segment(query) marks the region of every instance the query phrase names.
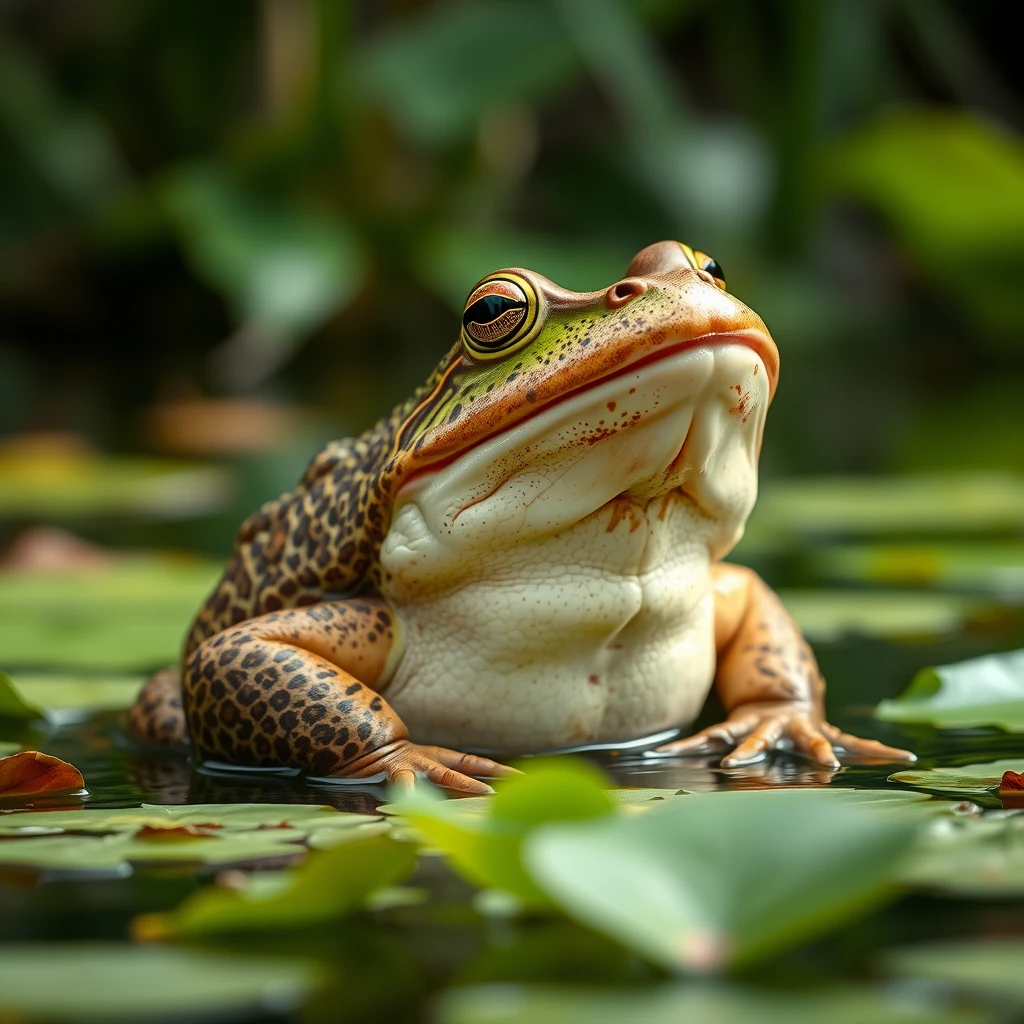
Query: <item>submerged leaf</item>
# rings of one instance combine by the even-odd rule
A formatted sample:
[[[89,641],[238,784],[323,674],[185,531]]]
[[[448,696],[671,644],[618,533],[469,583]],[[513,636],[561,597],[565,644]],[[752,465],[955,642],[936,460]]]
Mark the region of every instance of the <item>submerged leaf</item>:
[[[411,872],[418,852],[413,844],[400,842],[385,834],[379,834],[312,852],[303,864],[266,882],[257,877],[241,888],[212,887],[198,891],[170,914],[148,915],[135,919],[133,930],[136,937],[145,940],[156,940],[168,937],[193,937],[207,934],[310,926],[339,917],[362,905],[375,892],[393,884]]]
[[[887,894],[900,858],[906,853],[923,818],[913,806],[882,812],[818,790],[767,792],[755,791],[696,794],[644,815],[610,817],[591,823],[545,827],[527,839],[523,858],[535,882],[573,918],[620,941],[671,970],[701,972],[766,956],[858,916]]]
[[[297,960],[230,955],[208,950],[197,951],[106,943],[46,943],[4,946],[0,962],[0,1017],[9,1012],[20,1020],[23,1016],[98,1021],[139,1021],[152,1019],[232,1017],[283,1013],[301,1003],[320,983],[314,968]]]
[[[870,987],[832,986],[818,990],[790,991],[734,985],[707,986],[692,984],[620,989],[494,985],[459,988],[447,992],[440,1001],[438,1024],[619,1024],[636,1021],[645,1024],[753,1024],[891,1024],[981,1024],[992,1019],[989,1015],[951,1009],[921,993],[893,993]]]
[[[603,775],[587,762],[567,758],[531,762],[529,773],[503,780],[495,796],[487,798],[486,813],[479,813],[479,802],[470,810],[459,809],[470,800],[448,800],[423,787],[393,803],[391,810],[412,824],[427,843],[443,852],[460,875],[478,886],[503,890],[529,906],[545,905],[549,901],[522,866],[521,852],[524,839],[536,828],[552,822],[577,821],[610,815],[616,809]]]
[[[26,796],[47,793],[65,793],[83,790],[85,781],[80,771],[72,765],[56,757],[36,751],[25,751],[0,759],[0,797]]]
[[[889,776],[889,780],[931,791],[959,796],[977,796],[994,795],[1005,772],[1014,771],[1024,766],[1024,757],[1010,760],[1002,760],[944,768],[912,769],[901,771]]]
[[[896,699],[882,701],[876,709],[876,716],[887,721],[928,723],[940,728],[966,728],[984,726],[996,726],[1012,732],[1024,732],[1024,649],[972,659],[954,664],[923,669],[915,676],[907,690]]]

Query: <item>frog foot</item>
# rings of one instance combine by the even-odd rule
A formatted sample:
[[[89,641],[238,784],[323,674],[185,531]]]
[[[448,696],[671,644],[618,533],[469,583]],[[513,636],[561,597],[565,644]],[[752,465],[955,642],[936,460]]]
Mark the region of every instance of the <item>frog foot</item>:
[[[442,747],[418,745],[407,739],[400,739],[377,749],[345,767],[344,774],[348,777],[366,778],[384,775],[389,782],[401,788],[412,788],[417,778],[422,777],[438,786],[455,791],[478,795],[487,795],[495,792],[490,785],[469,776],[482,776],[490,778],[520,774],[518,770],[481,756],[463,753]]]
[[[683,755],[712,753],[732,748],[732,753],[720,763],[725,768],[741,767],[760,760],[777,750],[791,750],[829,768],[837,768],[841,765],[832,747],[839,747],[847,754],[887,761],[913,762],[917,757],[911,752],[845,733],[825,721],[820,708],[810,702],[793,700],[746,703],[734,708],[725,722],[708,727],[690,737],[661,746],[657,751]]]

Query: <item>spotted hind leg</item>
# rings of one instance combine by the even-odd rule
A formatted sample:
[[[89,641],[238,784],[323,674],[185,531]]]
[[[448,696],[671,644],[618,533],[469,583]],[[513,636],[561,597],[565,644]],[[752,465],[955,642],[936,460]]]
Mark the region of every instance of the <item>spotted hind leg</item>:
[[[316,776],[384,777],[406,785],[419,774],[442,786],[474,793],[490,792],[490,787],[467,776],[505,774],[513,771],[488,759],[413,743],[402,720],[373,686],[383,676],[394,638],[392,619],[385,603],[375,600],[351,600],[273,613],[235,625],[201,643],[186,659],[184,686],[186,714],[194,750],[199,758],[260,766],[291,766]]]

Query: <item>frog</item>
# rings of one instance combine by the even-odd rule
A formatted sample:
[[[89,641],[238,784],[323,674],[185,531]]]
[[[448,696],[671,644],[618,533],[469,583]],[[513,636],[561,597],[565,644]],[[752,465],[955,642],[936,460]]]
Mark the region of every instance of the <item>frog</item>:
[[[623,278],[596,292],[574,292],[524,267],[501,269],[484,277],[468,293],[458,338],[422,387],[362,435],[326,444],[313,458],[297,486],[246,518],[222,577],[191,623],[180,664],[148,679],[127,717],[131,733],[148,743],[190,745],[194,760],[211,763],[296,769],[311,777],[412,786],[421,777],[456,794],[488,794],[519,755],[638,745],[652,756],[721,755],[724,768],[748,766],[786,750],[832,770],[840,766],[837,754],[909,762],[913,753],[842,732],[824,716],[825,683],[811,648],[779,598],[753,570],[724,560],[741,537],[756,497],[764,424],[779,381],[780,353],[762,318],[728,291],[720,264],[702,251],[669,239],[646,247],[631,260]],[[723,720],[685,737],[714,685],[724,710]]]

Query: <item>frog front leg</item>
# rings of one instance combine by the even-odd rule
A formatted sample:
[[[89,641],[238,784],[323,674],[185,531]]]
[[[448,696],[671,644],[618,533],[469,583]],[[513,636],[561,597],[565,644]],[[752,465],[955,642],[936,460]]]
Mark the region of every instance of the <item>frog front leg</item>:
[[[420,774],[439,786],[474,794],[491,793],[491,787],[470,777],[512,774],[514,770],[483,757],[412,743],[404,723],[374,687],[383,676],[395,639],[393,619],[385,603],[378,600],[352,600],[326,603],[263,615],[240,623],[206,639],[187,655],[183,677],[184,705],[193,748],[198,758],[258,766],[277,765],[296,767],[314,776],[382,777],[407,786]]]
[[[809,645],[775,593],[750,569],[720,562],[712,569],[717,657],[716,687],[728,715],[726,721],[707,728],[690,737],[664,746],[658,749],[684,755],[733,749],[722,762],[722,767],[738,767],[759,760],[773,751],[789,747],[822,765],[840,767],[833,746],[840,747],[847,753],[894,761],[915,761],[913,753],[844,733],[826,721],[824,706],[825,684]]]

